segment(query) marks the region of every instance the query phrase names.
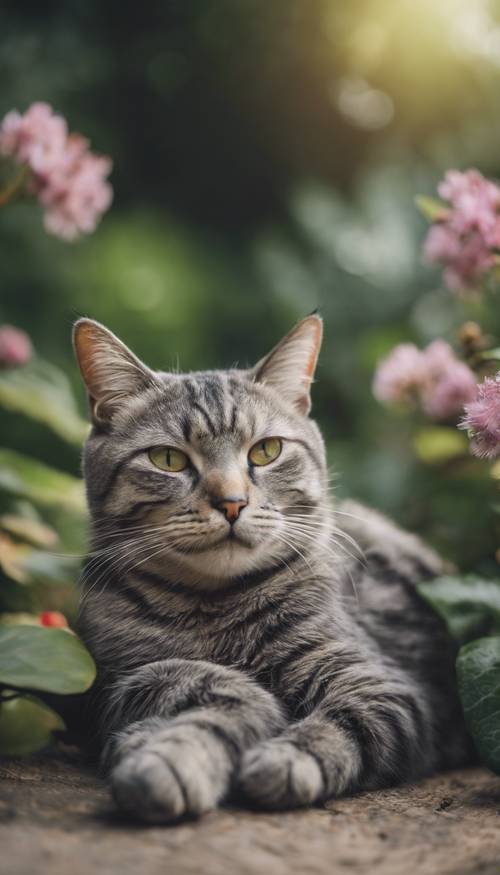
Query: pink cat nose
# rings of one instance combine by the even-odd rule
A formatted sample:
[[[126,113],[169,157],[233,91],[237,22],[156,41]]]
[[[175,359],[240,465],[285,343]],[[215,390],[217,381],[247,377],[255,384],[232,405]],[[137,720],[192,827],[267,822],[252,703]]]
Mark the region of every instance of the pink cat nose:
[[[228,522],[233,523],[237,520],[242,510],[246,507],[248,503],[246,500],[239,498],[227,498],[215,502],[214,505],[220,512],[224,514]]]

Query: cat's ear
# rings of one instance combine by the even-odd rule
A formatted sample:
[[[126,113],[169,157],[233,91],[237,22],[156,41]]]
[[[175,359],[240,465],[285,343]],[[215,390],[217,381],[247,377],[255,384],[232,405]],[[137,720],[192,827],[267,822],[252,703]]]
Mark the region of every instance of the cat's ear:
[[[108,422],[116,411],[129,398],[140,393],[156,382],[154,373],[137,358],[112,332],[93,320],[82,318],[76,322],[73,332],[73,342],[77,360],[88,394],[91,415],[95,424],[102,425]]]
[[[311,406],[310,387],[313,379],[322,339],[322,318],[316,314],[311,314],[296,325],[267,356],[260,361],[251,371],[254,381],[271,386],[285,399],[294,405],[301,414],[308,415]]]

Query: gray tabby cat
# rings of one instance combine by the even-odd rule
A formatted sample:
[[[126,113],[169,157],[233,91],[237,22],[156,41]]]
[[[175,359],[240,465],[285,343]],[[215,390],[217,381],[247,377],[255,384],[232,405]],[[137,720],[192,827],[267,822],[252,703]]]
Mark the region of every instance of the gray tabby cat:
[[[79,630],[97,661],[98,677],[92,707],[116,803],[123,810],[146,821],[159,822],[209,811],[228,798],[245,798],[258,807],[276,809],[307,805],[349,792],[386,785],[462,762],[468,745],[453,684],[453,651],[439,619],[419,600],[414,584],[441,571],[441,561],[432,551],[380,515],[350,502],[333,508],[329,500],[324,445],[317,425],[309,418],[311,385],[321,341],[322,323],[316,314],[301,321],[268,356],[251,369],[182,374],[151,372],[106,328],[86,318],[76,323],[74,339],[77,358],[88,391],[93,427],[84,452],[84,468],[93,529],[91,553],[84,573]]]

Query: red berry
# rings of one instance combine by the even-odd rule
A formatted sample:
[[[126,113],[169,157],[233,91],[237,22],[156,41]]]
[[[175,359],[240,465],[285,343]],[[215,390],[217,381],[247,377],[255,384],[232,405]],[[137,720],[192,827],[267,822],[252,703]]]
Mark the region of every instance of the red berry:
[[[61,612],[57,611],[45,611],[39,614],[39,619],[42,626],[64,628],[68,626],[67,621],[65,617]]]

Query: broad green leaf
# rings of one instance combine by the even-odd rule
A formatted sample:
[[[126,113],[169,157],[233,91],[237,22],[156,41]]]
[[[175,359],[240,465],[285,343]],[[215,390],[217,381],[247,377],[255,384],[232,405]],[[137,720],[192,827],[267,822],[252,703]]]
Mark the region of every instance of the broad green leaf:
[[[468,441],[465,434],[453,428],[442,426],[429,426],[418,431],[414,438],[414,445],[417,456],[423,462],[427,464],[441,464],[460,457],[468,452]]]
[[[417,196],[415,199],[415,204],[424,217],[430,222],[434,222],[439,221],[446,217],[448,209],[447,205],[440,200],[427,196]]]
[[[500,633],[500,581],[484,579],[471,575],[462,577],[449,575],[439,578],[431,582],[419,584],[418,589],[420,594],[446,622],[450,633],[458,642],[464,643],[491,631]]]
[[[83,484],[81,480],[52,468],[36,460],[9,449],[0,448],[0,487],[14,494],[30,500],[37,504],[63,507],[69,510],[81,513],[85,513],[85,505]]]
[[[90,655],[81,641],[74,635],[67,631],[60,629],[24,626],[0,627],[0,683],[17,688],[39,690],[62,694],[79,693],[89,689],[95,677],[95,665]]]
[[[64,373],[51,364],[37,358],[25,366],[0,372],[0,404],[11,411],[24,414],[48,426],[62,438],[78,445],[84,440],[88,431],[88,425],[80,416],[68,381]]]
[[[52,732],[56,730],[64,730],[65,726],[61,717],[35,697],[27,697],[23,696],[10,699],[0,703],[0,754],[14,756],[26,755],[42,749],[51,741]]]
[[[475,640],[461,648],[457,661],[457,680],[466,722],[481,758],[492,770],[500,774],[500,636]]]

